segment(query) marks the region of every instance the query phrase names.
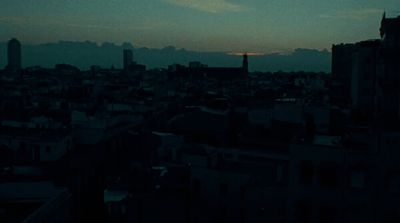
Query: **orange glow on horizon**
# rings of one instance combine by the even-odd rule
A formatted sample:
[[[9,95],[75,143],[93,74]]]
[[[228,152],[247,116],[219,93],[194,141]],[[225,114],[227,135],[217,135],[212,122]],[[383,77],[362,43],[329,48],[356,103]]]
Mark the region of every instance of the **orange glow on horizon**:
[[[277,51],[272,51],[268,53],[258,52],[231,52],[227,53],[227,55],[238,56],[242,56],[246,54],[249,56],[255,57],[260,56],[272,55],[273,54],[286,55],[290,54],[293,52]]]
[[[262,56],[266,55],[265,53],[257,52],[249,52],[245,53],[241,52],[231,52],[226,54],[229,54],[227,55],[238,56],[242,56],[246,54],[249,56]]]

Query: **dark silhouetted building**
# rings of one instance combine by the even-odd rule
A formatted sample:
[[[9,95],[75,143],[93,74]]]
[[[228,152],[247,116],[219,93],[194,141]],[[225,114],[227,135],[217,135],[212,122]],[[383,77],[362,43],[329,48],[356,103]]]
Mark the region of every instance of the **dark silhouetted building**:
[[[382,37],[380,47],[377,54],[377,108],[378,116],[385,120],[383,123],[392,124],[398,123],[395,121],[400,121],[400,96],[399,92],[400,82],[400,40],[400,16],[396,18],[388,18],[384,15],[382,19],[380,32]]]
[[[331,86],[332,104],[345,107],[350,108],[358,114],[360,114],[372,117],[372,114],[376,114],[375,118],[380,117],[382,123],[397,123],[400,119],[400,96],[398,89],[400,86],[400,30],[400,16],[396,18],[387,18],[384,13],[381,23],[380,34],[382,39],[365,41],[354,44],[346,44],[334,45],[332,49],[332,82]]]
[[[247,54],[243,54],[243,62],[241,67],[210,67],[202,68],[200,69],[203,74],[209,78],[213,79],[226,80],[239,79],[243,79],[247,78],[248,72],[248,58]]]
[[[331,90],[331,103],[336,106],[343,107],[350,105],[350,87],[351,83],[352,57],[355,46],[355,44],[340,44],[338,45],[333,45],[332,50],[332,80],[330,88]]]
[[[351,108],[356,110],[360,113],[370,116],[374,110],[375,90],[375,86],[376,68],[377,62],[376,57],[378,49],[380,45],[380,40],[371,40],[357,43],[352,56],[352,61],[351,98],[352,106]]]
[[[383,40],[393,40],[397,42],[399,42],[400,38],[400,32],[399,28],[400,24],[400,16],[399,16],[395,18],[386,18],[386,14],[385,12],[381,21],[380,35]]]
[[[177,75],[182,76],[188,76],[196,78],[204,78],[217,80],[222,81],[226,81],[239,80],[246,79],[248,75],[248,58],[247,54],[244,54],[243,57],[242,67],[209,67],[196,61],[189,63],[189,68],[181,65],[173,65],[169,67],[169,71]]]
[[[125,49],[123,52],[123,69],[126,70],[133,64],[133,54],[132,50],[128,49]]]
[[[123,52],[123,69],[124,71],[133,72],[141,72],[146,70],[146,66],[141,64],[139,64],[133,60],[133,54],[132,50],[129,49],[125,49]]]
[[[16,71],[21,69],[21,44],[15,37],[8,42],[8,62],[7,69],[9,70]]]
[[[243,55],[243,63],[242,67],[245,73],[247,74],[248,72],[248,57],[247,53]]]

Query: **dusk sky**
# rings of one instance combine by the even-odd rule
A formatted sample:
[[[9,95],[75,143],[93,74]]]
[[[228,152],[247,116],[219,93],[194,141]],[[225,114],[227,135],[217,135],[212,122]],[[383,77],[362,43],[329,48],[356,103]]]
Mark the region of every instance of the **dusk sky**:
[[[114,42],[119,44],[123,42],[129,42],[138,47],[144,47],[160,48],[170,45],[180,48],[203,51],[245,52],[259,52],[266,53],[288,51],[297,48],[329,49],[333,43],[352,42],[374,38],[378,38],[378,31],[382,14],[385,9],[389,16],[397,16],[400,12],[400,0],[395,0],[0,0],[0,41],[6,41],[12,37],[16,37],[24,43],[32,44],[37,43],[55,42],[61,40],[83,41],[88,40],[98,42]]]

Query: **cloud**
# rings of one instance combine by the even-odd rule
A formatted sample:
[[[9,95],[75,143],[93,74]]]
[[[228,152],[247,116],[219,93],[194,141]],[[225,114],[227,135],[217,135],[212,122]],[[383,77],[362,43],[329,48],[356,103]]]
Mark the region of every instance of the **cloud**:
[[[16,25],[22,24],[26,24],[27,22],[27,20],[26,19],[22,17],[4,16],[0,16],[0,23]]]
[[[340,19],[359,20],[363,20],[367,19],[371,17],[375,17],[380,15],[384,12],[383,11],[382,9],[372,8],[365,8],[363,9],[338,11],[332,14],[322,14],[318,16],[322,18],[333,19]]]
[[[111,21],[106,23],[97,21],[96,19],[86,18],[84,19],[71,17],[62,19],[50,17],[16,17],[0,16],[0,25],[7,26],[17,27],[21,29],[28,26],[31,27],[35,26],[36,27],[57,27],[59,28],[64,27],[68,27],[73,29],[84,30],[109,30],[113,31],[126,30],[154,30],[159,29],[165,27],[174,27],[177,25],[175,23],[167,20],[163,21],[154,20],[150,19],[143,21],[142,20],[140,24],[120,23],[116,25]]]
[[[236,56],[242,56],[246,53],[249,56],[263,56],[267,54],[260,52],[230,52],[228,53],[227,54],[227,55]]]
[[[229,0],[162,0],[170,4],[193,9],[205,12],[212,13],[233,12],[237,12],[246,11],[248,8],[245,6],[229,2]]]

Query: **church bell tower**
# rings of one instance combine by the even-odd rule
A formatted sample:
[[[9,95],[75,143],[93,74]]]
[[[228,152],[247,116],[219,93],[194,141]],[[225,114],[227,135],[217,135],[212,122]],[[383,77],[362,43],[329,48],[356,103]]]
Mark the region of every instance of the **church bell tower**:
[[[247,73],[248,75],[248,56],[246,52],[243,56],[243,60],[242,67],[246,75]]]

